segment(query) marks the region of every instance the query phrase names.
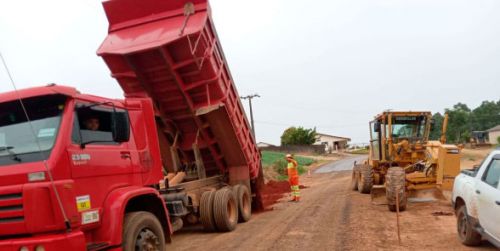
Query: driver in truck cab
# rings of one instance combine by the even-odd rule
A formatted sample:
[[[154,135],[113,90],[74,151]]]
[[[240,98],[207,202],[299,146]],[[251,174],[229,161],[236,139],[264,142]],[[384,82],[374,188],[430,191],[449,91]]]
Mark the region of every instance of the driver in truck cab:
[[[100,122],[97,116],[90,116],[86,118],[83,123],[85,127],[85,129],[93,131],[95,131],[99,130]]]

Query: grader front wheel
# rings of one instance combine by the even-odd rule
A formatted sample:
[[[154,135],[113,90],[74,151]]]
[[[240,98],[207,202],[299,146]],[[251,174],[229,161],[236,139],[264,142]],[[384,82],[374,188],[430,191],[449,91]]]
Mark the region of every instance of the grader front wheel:
[[[353,191],[356,191],[358,188],[358,179],[360,166],[355,164],[353,168],[352,175],[352,177],[350,187]]]
[[[403,211],[406,209],[407,201],[407,197],[405,191],[405,171],[400,167],[392,167],[388,169],[386,176],[386,196],[389,210],[395,212],[393,211],[397,211],[397,198],[399,198],[399,211]]]
[[[371,190],[373,185],[373,170],[371,166],[366,164],[360,166],[358,180],[357,184],[357,188],[360,193],[366,194],[370,193]]]

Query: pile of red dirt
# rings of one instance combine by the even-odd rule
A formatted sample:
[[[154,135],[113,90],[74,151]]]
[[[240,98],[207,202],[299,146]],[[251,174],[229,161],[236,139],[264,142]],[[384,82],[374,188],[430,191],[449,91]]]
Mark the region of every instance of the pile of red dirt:
[[[277,200],[281,199],[285,193],[291,192],[290,191],[290,186],[288,182],[286,181],[270,181],[261,188],[260,195],[261,193],[262,206],[264,210],[269,210],[271,206],[277,202]]]

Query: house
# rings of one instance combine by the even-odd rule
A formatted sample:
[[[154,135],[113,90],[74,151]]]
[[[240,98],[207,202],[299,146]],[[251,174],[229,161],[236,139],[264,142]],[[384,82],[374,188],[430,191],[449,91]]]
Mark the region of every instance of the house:
[[[479,145],[484,144],[489,144],[489,140],[488,137],[489,135],[487,131],[472,131],[471,138],[471,142],[472,142]]]
[[[489,138],[489,142],[493,145],[499,144],[498,139],[500,136],[500,125],[498,125],[494,127],[488,130],[487,130]]]
[[[313,145],[325,145],[325,150],[329,152],[334,151],[342,150],[347,148],[347,144],[352,140],[350,138],[331,135],[320,133],[316,133],[316,141]]]
[[[257,145],[258,148],[271,147],[275,147],[275,145],[268,143],[262,142],[258,142]]]

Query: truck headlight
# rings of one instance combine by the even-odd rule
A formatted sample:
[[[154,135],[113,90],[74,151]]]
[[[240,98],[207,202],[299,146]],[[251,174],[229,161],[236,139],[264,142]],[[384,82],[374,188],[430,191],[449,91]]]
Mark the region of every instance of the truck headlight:
[[[25,246],[23,246],[18,250],[21,251],[29,251],[29,248]]]
[[[45,251],[45,249],[43,245],[39,245],[35,247],[35,251]]]

